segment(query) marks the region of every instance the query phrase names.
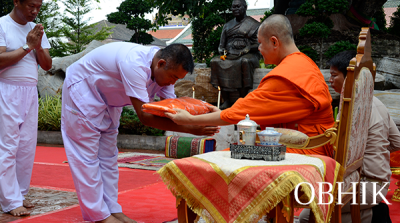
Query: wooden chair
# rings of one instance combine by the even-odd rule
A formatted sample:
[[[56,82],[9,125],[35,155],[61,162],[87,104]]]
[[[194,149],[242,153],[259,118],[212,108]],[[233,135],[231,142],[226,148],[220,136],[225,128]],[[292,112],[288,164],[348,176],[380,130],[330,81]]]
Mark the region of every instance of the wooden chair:
[[[347,75],[342,92],[340,103],[340,112],[333,128],[326,130],[324,134],[299,140],[291,140],[299,143],[280,142],[291,148],[304,149],[310,149],[322,146],[328,143],[332,144],[335,151],[335,159],[343,168],[343,186],[342,191],[347,192],[355,189],[357,193],[356,200],[357,205],[351,205],[351,214],[353,223],[361,222],[360,215],[360,201],[359,197],[360,191],[360,175],[368,133],[368,128],[372,104],[376,67],[371,58],[371,42],[369,28],[362,28],[359,38],[359,43],[357,49],[357,56],[351,60],[349,65]],[[292,192],[287,199],[291,205],[291,216],[283,216],[282,211],[283,206],[282,203],[278,204],[272,214],[275,218],[275,222],[293,222],[293,211],[294,207],[307,207],[295,204]],[[178,218],[179,223],[193,222],[197,215],[192,212],[186,205],[186,200],[177,200]],[[341,210],[344,205],[353,200],[352,195],[348,194],[344,194],[341,198],[343,205],[336,205],[331,221],[341,223]],[[316,222],[311,211],[310,222]],[[359,182],[354,189],[350,182]],[[288,131],[284,129],[277,129],[277,131]],[[338,201],[338,197],[336,197],[336,202]]]
[[[307,149],[315,148],[328,143],[332,143],[335,151],[335,159],[343,168],[343,182],[342,192],[348,192],[356,190],[356,201],[353,201],[352,194],[343,194],[341,198],[343,205],[336,204],[333,214],[331,222],[341,222],[341,210],[343,206],[349,202],[354,202],[358,205],[351,205],[351,214],[353,223],[361,222],[360,215],[360,176],[364,153],[368,136],[369,122],[371,111],[374,86],[374,82],[376,71],[376,67],[371,58],[371,42],[369,28],[362,28],[359,37],[359,41],[356,57],[351,60],[347,69],[347,73],[340,100],[340,110],[337,119],[333,128],[327,130],[324,134],[309,138],[305,144],[301,146],[292,145],[292,148]],[[310,222],[315,222],[311,211]],[[354,189],[351,182],[358,182]],[[305,207],[300,205],[296,205],[296,207]],[[340,199],[336,196],[336,202]]]

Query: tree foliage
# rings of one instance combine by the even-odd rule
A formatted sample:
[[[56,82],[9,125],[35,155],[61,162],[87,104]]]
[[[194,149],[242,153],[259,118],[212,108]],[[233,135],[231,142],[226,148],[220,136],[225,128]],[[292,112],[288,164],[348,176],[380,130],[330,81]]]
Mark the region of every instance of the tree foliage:
[[[62,34],[70,40],[65,46],[65,51],[69,54],[75,54],[80,52],[84,50],[89,43],[94,40],[104,40],[112,33],[108,31],[114,27],[103,27],[98,31],[95,26],[95,24],[90,24],[88,23],[90,19],[84,19],[84,16],[92,10],[91,4],[93,1],[98,2],[100,0],[62,0],[63,4],[65,5],[66,9],[65,9],[69,16],[65,16],[62,20],[64,24],[62,31]]]
[[[260,19],[260,23],[261,23],[266,19],[273,14],[274,14],[274,6],[272,9],[268,10],[265,11],[264,16]]]
[[[8,14],[12,11],[13,7],[13,0],[0,0],[0,17],[1,17]]]
[[[319,66],[322,67],[323,42],[330,34],[333,27],[333,23],[329,16],[334,13],[339,13],[343,12],[347,10],[349,6],[348,0],[333,0],[329,1],[323,0],[308,0],[300,6],[296,13],[301,16],[310,17],[306,24],[303,28],[300,29],[300,35],[307,37],[315,37],[319,39],[320,50],[319,53],[320,57],[319,62]]]
[[[386,26],[387,22],[385,17],[386,15],[382,6],[379,10],[378,9],[374,15],[375,20],[376,18],[376,23],[380,31],[388,32],[387,31],[387,30]]]
[[[329,47],[329,49],[325,52],[325,56],[329,59],[331,58],[338,53],[343,51],[350,50],[357,50],[357,46],[356,45],[351,43],[348,41],[339,41]]]
[[[399,37],[400,37],[400,5],[399,5],[396,10],[391,17],[390,24],[390,26],[388,28],[388,33],[393,34],[391,35],[395,35]]]
[[[159,7],[159,12],[156,17],[156,21],[158,25],[166,25],[168,22],[168,14],[177,15],[189,15],[192,22],[192,29],[193,45],[194,57],[198,62],[203,62],[217,52],[223,25],[234,17],[229,10],[233,0],[215,0],[211,1],[205,0],[201,0],[197,1],[193,0],[151,0],[152,4]]]
[[[144,18],[146,13],[151,13],[153,9],[152,5],[149,1],[145,0],[124,0],[118,8],[118,11],[107,15],[108,21],[113,23],[126,25],[128,29],[134,30],[135,32],[130,41],[133,42],[143,44],[149,44],[153,41],[153,37],[149,34],[146,31],[155,27],[150,20]]]
[[[63,27],[62,17],[59,11],[59,5],[57,4],[57,0],[48,0],[43,2],[41,8],[34,22],[38,24],[43,24],[45,32],[51,46],[49,50],[51,57],[61,57],[66,55],[62,46],[63,44],[60,38],[61,36],[61,31]]]
[[[316,50],[314,49],[310,46],[305,45],[302,45],[298,46],[298,48],[301,52],[305,54],[309,57],[315,62],[317,62],[319,57],[319,56]]]

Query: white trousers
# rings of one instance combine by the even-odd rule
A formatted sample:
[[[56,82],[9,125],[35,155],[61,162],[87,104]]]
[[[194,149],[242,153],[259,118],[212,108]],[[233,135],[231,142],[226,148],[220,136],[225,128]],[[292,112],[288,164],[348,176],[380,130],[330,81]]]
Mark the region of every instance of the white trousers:
[[[70,89],[64,85],[62,99],[62,115],[61,126],[64,145],[78,198],[84,220],[89,221],[99,221],[109,217],[111,213],[118,213],[122,212],[121,206],[117,203],[118,197],[118,184],[119,174],[117,162],[118,154],[117,143],[118,127],[119,123],[113,124],[108,111],[121,113],[121,108],[114,108],[108,107],[103,119],[99,125],[95,126],[89,118],[85,117],[70,97]],[[86,99],[91,101],[91,98]]]
[[[35,153],[37,138],[38,108],[38,96],[36,83],[24,82],[16,82],[3,79],[0,79],[0,203],[3,211],[8,212],[23,205],[24,196],[28,193],[30,184]]]

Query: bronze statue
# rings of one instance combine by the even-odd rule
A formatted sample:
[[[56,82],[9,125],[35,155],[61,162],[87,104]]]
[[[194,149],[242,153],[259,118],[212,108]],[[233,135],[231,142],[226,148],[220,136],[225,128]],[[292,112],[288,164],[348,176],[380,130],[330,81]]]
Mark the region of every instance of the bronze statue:
[[[219,85],[221,89],[221,95],[224,101],[220,108],[223,109],[230,107],[239,97],[245,97],[253,85],[253,76],[255,68],[260,67],[259,64],[260,55],[258,51],[258,43],[257,34],[260,23],[251,17],[246,15],[247,5],[245,0],[233,0],[231,10],[235,18],[224,25],[218,50],[222,56],[213,58],[211,61],[211,83],[216,89]],[[235,92],[237,96],[235,98]]]

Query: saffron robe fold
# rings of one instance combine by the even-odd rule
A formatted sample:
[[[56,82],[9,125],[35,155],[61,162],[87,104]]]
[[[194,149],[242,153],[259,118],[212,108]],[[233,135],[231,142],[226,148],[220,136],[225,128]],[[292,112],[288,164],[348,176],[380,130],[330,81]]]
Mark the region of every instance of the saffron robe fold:
[[[296,52],[285,57],[278,66],[262,79],[258,88],[248,94],[245,98],[241,98],[230,108],[222,111],[220,117],[223,120],[235,124],[244,119],[247,113],[251,119],[260,125],[263,130],[266,126],[294,129],[300,131],[308,135],[309,137],[321,134],[327,129],[332,127],[334,123],[332,108],[331,104],[332,100],[328,87],[321,72],[314,62],[304,54],[300,52]],[[308,150],[292,149],[288,147],[287,152],[305,154],[315,154],[333,157],[333,148],[329,145]]]

